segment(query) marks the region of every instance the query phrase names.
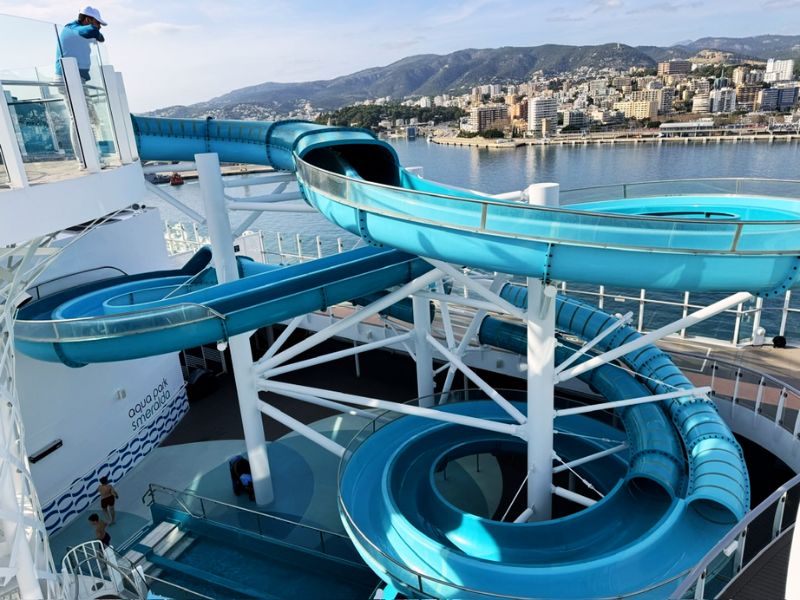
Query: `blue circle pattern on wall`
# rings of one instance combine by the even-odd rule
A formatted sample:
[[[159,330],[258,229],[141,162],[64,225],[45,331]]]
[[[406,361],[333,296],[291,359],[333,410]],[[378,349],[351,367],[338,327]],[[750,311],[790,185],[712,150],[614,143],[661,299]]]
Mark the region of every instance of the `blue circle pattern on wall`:
[[[94,469],[73,481],[65,492],[43,507],[45,525],[49,535],[54,535],[77,515],[88,508],[92,503],[98,500],[97,487],[99,478],[105,476],[113,483],[117,482],[150,452],[177,424],[190,407],[185,390],[178,395],[170,408],[163,412],[146,427],[142,428],[139,434],[121,447],[113,451]]]

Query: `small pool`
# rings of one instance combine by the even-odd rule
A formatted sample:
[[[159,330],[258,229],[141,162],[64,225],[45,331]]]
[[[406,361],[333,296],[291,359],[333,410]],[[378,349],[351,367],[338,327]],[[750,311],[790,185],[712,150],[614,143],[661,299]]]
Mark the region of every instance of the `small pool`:
[[[800,220],[800,201],[796,200],[770,197],[748,196],[695,195],[691,196],[660,196],[598,201],[568,205],[564,207],[592,212],[599,212],[678,219],[749,221],[769,221]]]

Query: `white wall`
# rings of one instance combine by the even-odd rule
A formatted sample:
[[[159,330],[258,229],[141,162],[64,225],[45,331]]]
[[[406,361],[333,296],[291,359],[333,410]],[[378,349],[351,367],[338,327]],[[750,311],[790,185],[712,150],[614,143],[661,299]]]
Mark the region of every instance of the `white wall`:
[[[113,451],[147,432],[147,427],[163,412],[168,411],[178,397],[184,381],[176,354],[112,363],[88,365],[77,370],[55,363],[44,363],[25,356],[17,356],[18,385],[28,453],[33,454],[56,439],[62,439],[63,446],[30,467],[42,505],[46,505],[68,487],[75,479],[103,463]]]

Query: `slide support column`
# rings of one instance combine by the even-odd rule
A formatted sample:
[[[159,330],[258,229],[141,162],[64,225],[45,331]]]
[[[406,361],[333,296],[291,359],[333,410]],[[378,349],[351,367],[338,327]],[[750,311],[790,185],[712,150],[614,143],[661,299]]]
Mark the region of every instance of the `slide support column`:
[[[251,350],[248,333],[231,336],[228,342],[230,348],[239,405],[256,501],[260,505],[266,505],[273,501],[274,497],[265,437]],[[239,276],[233,245],[233,236],[227,214],[218,154],[214,153],[195,154],[195,159],[217,276],[220,283],[237,280]]]
[[[432,350],[427,338],[431,331],[430,308],[429,300],[413,295],[412,303],[414,323],[416,368],[419,404],[424,407],[430,407],[434,405],[434,378],[432,358]]]
[[[527,455],[528,482],[527,487],[527,506],[533,510],[530,521],[542,521],[551,519],[552,499],[552,477],[554,410],[554,373],[556,288],[545,281],[535,278],[528,278],[527,341]],[[542,183],[529,186],[525,191],[529,204],[558,207],[559,184]]]

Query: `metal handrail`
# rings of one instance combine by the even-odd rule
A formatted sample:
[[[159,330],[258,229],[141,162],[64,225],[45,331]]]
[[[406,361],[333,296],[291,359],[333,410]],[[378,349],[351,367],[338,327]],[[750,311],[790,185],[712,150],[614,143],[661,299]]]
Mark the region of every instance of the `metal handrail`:
[[[143,576],[146,581],[154,581],[164,585],[174,587],[182,592],[190,594],[194,597],[201,598],[205,600],[215,600],[213,598],[191,589],[160,578],[150,574],[144,573]]]
[[[670,217],[643,215],[633,215],[621,213],[611,213],[596,211],[589,213],[584,210],[579,210],[560,207],[553,207],[525,204],[518,202],[501,201],[488,195],[484,198],[470,198],[420,190],[410,190],[387,184],[379,183],[331,172],[311,164],[296,156],[295,160],[299,167],[298,171],[308,170],[313,173],[319,174],[329,178],[364,186],[396,191],[412,192],[416,195],[451,200],[473,204],[497,206],[503,208],[513,207],[528,211],[562,214],[570,214],[578,216],[593,216],[601,218],[617,220],[642,221],[653,223],[678,223],[698,225],[699,223],[716,227],[724,225],[733,226],[741,226],[748,223],[754,223],[760,225],[786,225],[797,224],[799,220],[763,220],[748,222],[737,220],[718,219],[699,221],[695,219],[678,219]],[[665,180],[659,183],[673,183],[699,181],[714,181],[714,179],[702,180]],[[616,186],[645,185],[638,183],[616,184]],[[800,181],[785,180],[800,185]],[[764,179],[761,181],[782,181],[776,180]],[[786,198],[782,196],[774,196],[778,198]],[[790,197],[786,200],[795,200]]]
[[[707,362],[717,363],[736,370],[759,376],[800,397],[800,390],[770,374],[753,368],[711,356],[676,350],[666,350],[667,353],[691,358]]]
[[[763,178],[751,177],[715,177],[711,178],[692,178],[673,180],[654,180],[634,182],[611,184],[564,189],[561,193],[569,193],[604,189],[617,188],[624,186],[638,186],[668,184],[695,182],[703,183],[722,182],[737,182],[746,181],[797,184],[800,187],[800,180]]]
[[[144,596],[139,592],[139,587],[134,579],[134,574],[142,576],[128,559],[117,555],[113,548],[106,547],[99,541],[93,540],[81,544],[69,550],[62,560],[62,573],[72,575],[74,579],[74,600],[78,599],[80,588],[79,578],[83,576],[109,583],[118,591],[119,585],[112,579],[103,577],[102,568],[95,574],[94,568],[90,567],[88,574],[83,572],[82,566],[95,562],[98,567],[102,567],[116,572],[130,585],[132,589],[137,590],[137,596],[144,600]],[[123,569],[119,564],[115,564],[109,560],[106,551],[114,553],[114,559],[128,563]],[[83,558],[78,557],[79,552],[83,552]]]
[[[187,490],[181,491],[166,487],[159,484],[150,483],[148,487],[148,491],[142,496],[142,502],[149,506],[156,503],[155,497],[155,493],[162,492],[175,498],[182,506],[186,506],[178,498],[179,495],[188,496],[206,502],[227,507],[236,511],[248,513],[271,520],[276,521],[318,533],[349,540],[349,537],[343,534],[277,516],[203,496]],[[191,516],[208,520],[214,520],[205,515],[196,515],[187,508],[186,510]],[[150,497],[150,504],[145,500]]]
[[[680,598],[702,577],[713,560],[736,540],[747,528],[752,522],[791,490],[800,485],[800,475],[799,473],[778,488],[734,526],[705,556],[689,573],[686,578],[674,593],[672,598]],[[741,565],[740,573],[746,565]],[[776,541],[772,539],[770,543]]]

